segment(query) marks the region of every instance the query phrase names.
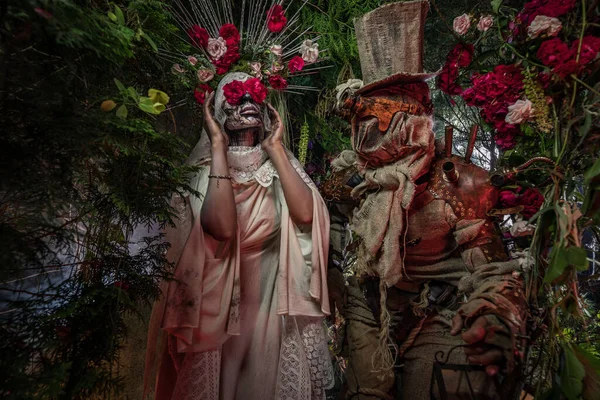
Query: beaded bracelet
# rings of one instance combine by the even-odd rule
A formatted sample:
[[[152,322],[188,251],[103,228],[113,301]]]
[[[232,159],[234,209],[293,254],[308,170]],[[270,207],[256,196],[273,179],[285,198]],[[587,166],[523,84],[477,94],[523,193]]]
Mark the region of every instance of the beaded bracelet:
[[[230,180],[233,178],[229,175],[208,175],[209,179],[217,179],[217,188],[219,188],[219,183],[221,179],[225,179]]]

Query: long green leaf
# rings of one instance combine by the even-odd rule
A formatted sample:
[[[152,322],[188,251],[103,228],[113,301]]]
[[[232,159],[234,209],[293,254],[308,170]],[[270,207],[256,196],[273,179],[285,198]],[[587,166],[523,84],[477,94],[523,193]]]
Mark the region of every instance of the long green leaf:
[[[560,385],[564,395],[570,400],[578,400],[583,388],[583,384],[582,382],[585,376],[585,370],[583,364],[578,359],[569,345],[563,345],[563,349],[565,361],[562,371],[560,373]]]

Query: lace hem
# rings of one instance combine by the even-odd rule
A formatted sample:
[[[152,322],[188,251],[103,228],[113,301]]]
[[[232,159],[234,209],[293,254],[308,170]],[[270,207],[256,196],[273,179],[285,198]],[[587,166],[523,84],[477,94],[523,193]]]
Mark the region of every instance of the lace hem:
[[[172,399],[183,400],[219,400],[220,371],[221,361],[221,350],[214,350],[203,352],[186,354],[178,376],[177,382],[173,394]]]
[[[284,327],[278,372],[276,400],[325,400],[325,390],[331,388],[334,383],[333,369],[327,346],[326,336],[320,319],[301,317],[284,317]]]

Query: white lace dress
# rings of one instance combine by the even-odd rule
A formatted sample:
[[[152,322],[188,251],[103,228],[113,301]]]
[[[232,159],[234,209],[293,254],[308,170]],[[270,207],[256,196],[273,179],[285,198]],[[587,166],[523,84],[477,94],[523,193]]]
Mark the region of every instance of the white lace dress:
[[[333,372],[322,318],[316,317],[282,315],[278,301],[278,279],[281,279],[280,264],[282,212],[283,193],[274,168],[260,147],[252,148],[230,148],[228,159],[233,182],[238,215],[239,259],[239,301],[232,301],[232,307],[239,316],[239,335],[229,337],[220,349],[201,352],[187,352],[180,366],[172,400],[210,400],[261,399],[302,400],[325,399],[325,390],[333,385]],[[314,185],[296,160],[290,157],[293,165],[308,185],[314,189]],[[195,182],[200,192],[205,179],[201,178]],[[310,232],[310,227],[303,227],[299,230]],[[193,209],[201,206],[201,202],[192,205]],[[207,237],[207,246],[211,246],[211,238]]]

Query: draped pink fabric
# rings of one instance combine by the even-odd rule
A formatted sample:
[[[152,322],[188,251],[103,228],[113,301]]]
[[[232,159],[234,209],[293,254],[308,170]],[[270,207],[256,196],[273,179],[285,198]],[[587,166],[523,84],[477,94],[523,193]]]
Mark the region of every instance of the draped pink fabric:
[[[281,186],[273,169],[270,177],[233,185],[238,215],[238,230],[235,239],[228,242],[218,242],[203,231],[200,219],[201,198],[186,200],[185,208],[192,211],[184,215],[180,224],[184,232],[187,223],[190,232],[183,247],[175,245],[170,251],[176,266],[175,281],[168,283],[164,304],[154,311],[156,320],[160,316],[162,329],[172,335],[170,346],[165,347],[162,365],[158,373],[156,400],[170,400],[179,370],[187,353],[209,352],[223,349],[223,357],[244,358],[244,354],[232,355],[232,348],[271,347],[279,344],[282,336],[281,322],[265,314],[313,317],[320,318],[330,314],[326,281],[327,257],[329,242],[329,216],[325,205],[316,188],[295,159],[291,159],[293,165],[313,191],[313,226],[299,227],[291,219]],[[206,192],[209,168],[204,166],[193,183],[201,194]],[[231,338],[245,335],[250,338],[242,341],[245,345],[223,345]],[[233,368],[229,375],[236,376],[243,374],[224,358],[222,368]],[[263,362],[279,364],[278,350]],[[276,373],[270,382],[256,382],[256,385],[275,384]],[[275,295],[272,301],[262,294],[270,291]],[[149,343],[149,358],[155,358],[151,353],[156,347]],[[261,276],[261,282],[255,283],[257,273]],[[147,361],[147,374],[151,372]],[[272,279],[268,277],[272,269]]]

